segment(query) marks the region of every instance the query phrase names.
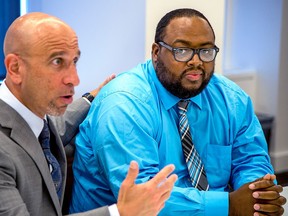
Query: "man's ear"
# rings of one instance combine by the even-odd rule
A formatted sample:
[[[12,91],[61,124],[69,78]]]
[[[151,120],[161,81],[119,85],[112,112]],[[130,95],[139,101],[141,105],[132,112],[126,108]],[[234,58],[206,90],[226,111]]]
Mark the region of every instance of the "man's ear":
[[[160,47],[157,43],[153,43],[152,45],[152,49],[151,53],[153,62],[155,64],[157,62],[159,53],[160,51]]]
[[[7,74],[7,76],[9,76],[11,80],[14,84],[20,84],[22,80],[20,71],[20,67],[21,61],[19,57],[17,55],[13,54],[7,54],[4,61],[5,65]]]

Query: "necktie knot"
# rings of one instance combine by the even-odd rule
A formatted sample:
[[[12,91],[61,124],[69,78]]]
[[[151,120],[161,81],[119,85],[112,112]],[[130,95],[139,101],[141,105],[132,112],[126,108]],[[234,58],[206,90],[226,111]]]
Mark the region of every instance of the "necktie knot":
[[[187,112],[187,108],[189,104],[190,100],[180,100],[178,103],[178,107],[181,112],[182,109],[183,112]]]

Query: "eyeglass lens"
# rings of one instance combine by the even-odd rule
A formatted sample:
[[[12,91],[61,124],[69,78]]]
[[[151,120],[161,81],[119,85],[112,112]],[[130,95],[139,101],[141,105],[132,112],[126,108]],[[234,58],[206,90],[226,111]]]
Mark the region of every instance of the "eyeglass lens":
[[[188,48],[174,48],[174,56],[177,61],[189,61],[193,58],[195,54],[198,54],[199,59],[205,62],[209,62],[214,60],[216,56],[216,51],[214,48],[204,49],[200,49],[196,50]]]

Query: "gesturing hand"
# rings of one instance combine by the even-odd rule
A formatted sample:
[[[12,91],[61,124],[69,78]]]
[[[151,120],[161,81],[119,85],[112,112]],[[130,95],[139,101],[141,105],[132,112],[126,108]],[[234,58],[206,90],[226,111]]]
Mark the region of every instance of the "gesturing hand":
[[[161,170],[154,178],[145,183],[139,184],[135,184],[135,181],[139,172],[138,164],[134,161],[132,161],[129,168],[128,173],[125,179],[122,183],[119,193],[118,200],[117,204],[118,210],[121,216],[150,216],[157,215],[164,206],[166,200],[170,197],[171,191],[178,177],[174,174],[170,175],[173,171],[175,169],[174,165],[168,165]]]

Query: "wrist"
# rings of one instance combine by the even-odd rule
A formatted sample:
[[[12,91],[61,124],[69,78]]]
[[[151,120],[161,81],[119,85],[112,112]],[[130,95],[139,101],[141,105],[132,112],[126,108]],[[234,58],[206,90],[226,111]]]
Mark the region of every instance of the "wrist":
[[[83,94],[82,97],[89,102],[92,103],[93,99],[94,101],[94,96],[88,92],[88,93]]]

